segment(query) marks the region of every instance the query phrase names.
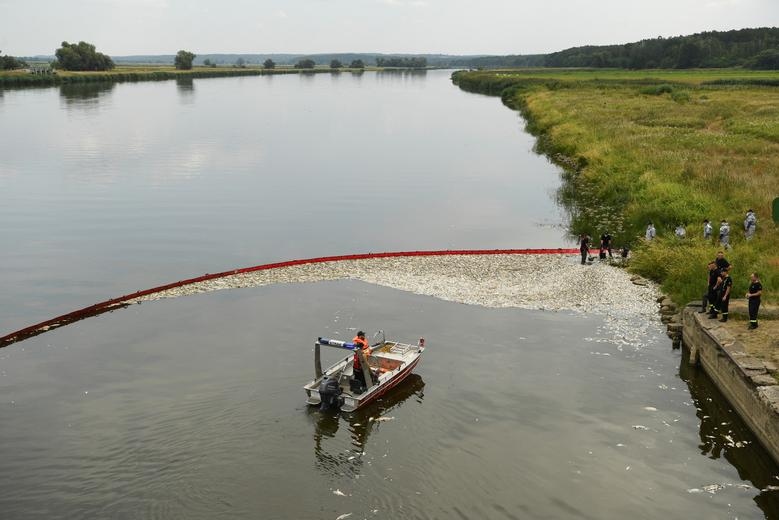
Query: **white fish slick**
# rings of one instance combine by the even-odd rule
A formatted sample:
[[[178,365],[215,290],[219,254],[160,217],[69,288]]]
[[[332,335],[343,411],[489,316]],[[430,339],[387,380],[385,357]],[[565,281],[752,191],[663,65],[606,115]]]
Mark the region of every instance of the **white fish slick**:
[[[645,426],[641,425],[633,425],[632,428],[636,430],[640,430],[647,431],[650,429]]]
[[[336,516],[336,520],[342,520],[351,516],[352,516],[353,513],[346,513],[341,515],[337,517]]]
[[[651,412],[657,411],[657,408],[652,406],[647,406],[643,408],[647,411],[653,411]]]
[[[697,493],[706,492],[712,494],[716,494],[716,492],[725,488],[725,485],[721,484],[712,484],[704,486],[700,488],[692,488],[687,490],[688,493]]]
[[[396,418],[393,416],[380,416],[378,417],[369,419],[370,422],[381,422],[394,420]]]
[[[337,489],[333,491],[333,494],[339,496],[347,496],[346,494],[341,491],[339,490],[341,489]]]
[[[612,337],[609,342],[628,343],[630,348],[639,350],[647,344],[648,331],[660,321],[656,311],[657,288],[652,282],[643,287],[634,284],[629,273],[617,267],[596,266],[583,277],[581,268],[566,255],[492,255],[459,255],[455,258],[448,256],[381,258],[330,262],[240,273],[222,278],[175,288],[126,301],[131,303],[183,296],[200,292],[245,287],[255,287],[279,283],[353,279],[415,293],[428,295],[451,301],[488,307],[513,307],[584,313],[581,302],[586,300],[588,313],[607,317],[605,333]],[[551,275],[555,277],[555,291],[538,290]],[[609,298],[603,298],[603,287],[609,287]],[[494,280],[506,281],[498,286]]]

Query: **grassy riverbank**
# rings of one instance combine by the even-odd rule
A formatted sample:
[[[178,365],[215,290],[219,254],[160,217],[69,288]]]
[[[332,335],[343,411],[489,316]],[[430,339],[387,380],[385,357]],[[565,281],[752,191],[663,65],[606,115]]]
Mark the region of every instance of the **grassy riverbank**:
[[[734,70],[694,71],[566,71],[537,69],[524,71],[457,72],[452,79],[464,90],[502,96],[504,103],[523,112],[530,131],[539,137],[538,147],[567,169],[559,198],[572,214],[572,233],[587,232],[595,237],[610,230],[617,245],[632,244],[635,255],[631,269],[662,283],[663,289],[679,303],[699,299],[705,284],[705,263],[715,255],[718,245],[702,241],[702,219],[709,218],[717,229],[721,218],[730,221],[733,250],[726,254],[734,265],[735,296],[744,297],[749,271],[758,270],[766,288],[765,301],[779,302],[779,230],[771,220],[771,201],[779,195],[779,88],[779,73]],[[746,209],[753,208],[759,216],[757,237],[748,243],[742,238],[741,225]],[[649,245],[639,238],[650,219],[657,226],[658,238]],[[677,241],[672,234],[678,222],[687,225],[689,239]]]
[[[266,69],[258,67],[247,67],[243,68],[231,67],[195,67],[190,70],[179,70],[172,66],[140,66],[119,66],[112,70],[95,72],[58,71],[54,74],[31,74],[25,70],[9,71],[0,72],[0,87],[57,85],[61,84],[99,82],[157,81],[181,78],[200,78],[269,75],[276,74],[360,72],[364,69],[351,69],[347,68],[333,69],[324,66],[311,69],[297,69],[293,67],[279,67],[272,69]]]

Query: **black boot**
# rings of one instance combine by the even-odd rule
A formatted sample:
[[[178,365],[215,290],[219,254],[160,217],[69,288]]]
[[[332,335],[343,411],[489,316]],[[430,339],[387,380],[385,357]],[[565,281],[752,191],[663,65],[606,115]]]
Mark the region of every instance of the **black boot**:
[[[727,313],[723,313],[723,315],[721,319],[719,321],[723,323],[727,322],[728,320],[728,315]]]

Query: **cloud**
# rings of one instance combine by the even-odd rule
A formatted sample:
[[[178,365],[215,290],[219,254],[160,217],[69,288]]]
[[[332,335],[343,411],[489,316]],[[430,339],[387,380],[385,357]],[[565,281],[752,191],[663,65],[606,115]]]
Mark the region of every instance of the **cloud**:
[[[429,4],[427,0],[376,0],[380,3],[391,6],[396,7],[427,7]]]
[[[728,8],[737,6],[742,3],[741,0],[711,0],[706,4],[706,8],[718,8],[723,7]]]
[[[287,13],[283,10],[278,10],[276,14],[276,17],[281,19],[285,19],[289,17],[288,16]]]
[[[170,7],[169,0],[90,0],[91,2],[96,3],[108,4],[119,7],[146,8],[166,9]]]

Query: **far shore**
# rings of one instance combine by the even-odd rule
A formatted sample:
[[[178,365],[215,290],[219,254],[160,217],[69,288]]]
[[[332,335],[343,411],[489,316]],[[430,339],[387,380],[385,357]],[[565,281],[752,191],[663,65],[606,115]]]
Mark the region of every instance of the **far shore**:
[[[376,67],[354,68],[345,67],[335,68],[326,65],[322,65],[311,68],[296,68],[290,65],[281,65],[268,69],[261,66],[225,67],[196,66],[188,70],[180,70],[171,65],[139,65],[122,65],[108,71],[75,71],[55,70],[50,73],[33,73],[28,69],[0,72],[0,87],[45,86],[74,83],[107,82],[155,81],[186,78],[205,78],[288,74],[347,73],[359,74],[365,71],[423,71],[427,69],[415,69]]]

